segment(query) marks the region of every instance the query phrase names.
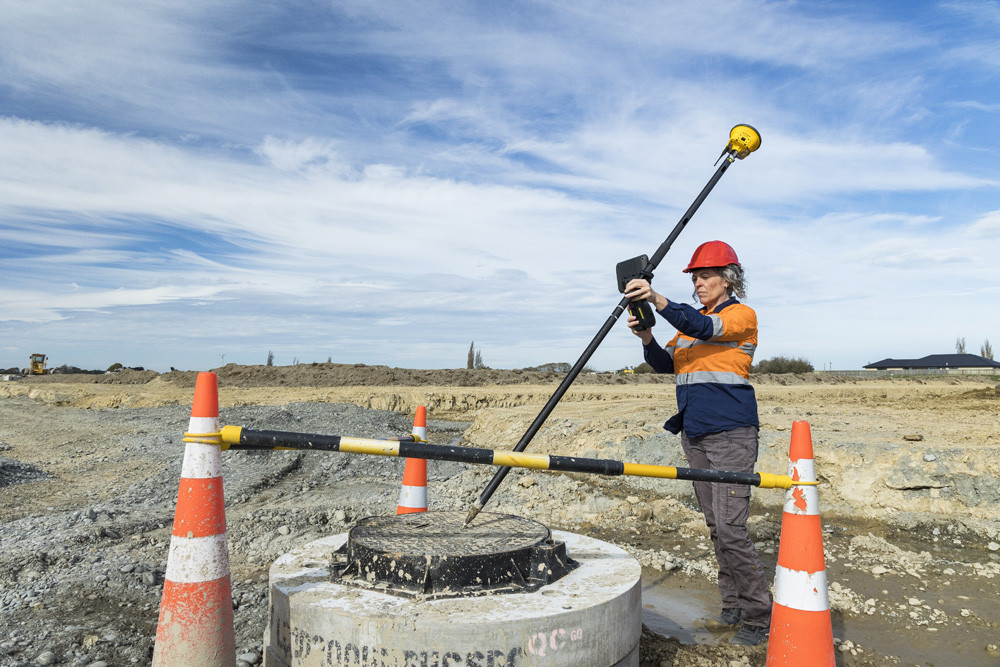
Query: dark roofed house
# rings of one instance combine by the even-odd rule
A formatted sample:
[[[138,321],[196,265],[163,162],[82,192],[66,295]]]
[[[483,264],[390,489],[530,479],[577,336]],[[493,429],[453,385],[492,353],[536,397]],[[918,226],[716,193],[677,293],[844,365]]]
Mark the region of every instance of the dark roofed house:
[[[865,365],[865,369],[892,371],[927,371],[954,372],[1000,372],[1000,362],[995,361],[981,356],[967,353],[955,354],[938,354],[930,355],[917,359],[895,359],[889,358]]]

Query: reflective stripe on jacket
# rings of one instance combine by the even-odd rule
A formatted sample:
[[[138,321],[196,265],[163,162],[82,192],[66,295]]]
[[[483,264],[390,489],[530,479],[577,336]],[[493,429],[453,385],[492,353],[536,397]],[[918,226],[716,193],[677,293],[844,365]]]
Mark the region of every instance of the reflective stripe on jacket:
[[[678,412],[665,423],[664,427],[675,434],[682,429],[690,438],[746,426],[759,427],[755,394],[749,382],[749,372],[757,342],[757,318],[752,308],[731,298],[707,314],[688,305],[669,302],[668,306],[658,312],[679,331],[665,347],[660,347],[654,339],[644,349],[644,358],[658,372],[676,374]]]

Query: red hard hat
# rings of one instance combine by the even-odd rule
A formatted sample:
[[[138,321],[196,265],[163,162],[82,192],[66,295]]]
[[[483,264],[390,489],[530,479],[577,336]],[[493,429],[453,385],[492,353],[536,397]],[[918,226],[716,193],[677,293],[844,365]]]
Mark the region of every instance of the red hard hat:
[[[714,240],[702,244],[696,248],[689,264],[682,272],[691,272],[698,269],[724,267],[730,264],[740,265],[736,254],[732,247],[723,241]]]

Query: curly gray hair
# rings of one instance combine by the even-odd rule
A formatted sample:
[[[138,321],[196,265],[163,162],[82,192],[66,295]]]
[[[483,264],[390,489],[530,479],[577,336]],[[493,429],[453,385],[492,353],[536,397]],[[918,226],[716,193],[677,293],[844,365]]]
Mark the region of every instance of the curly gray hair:
[[[730,296],[736,295],[740,299],[746,299],[746,288],[747,282],[745,274],[741,266],[737,264],[730,264],[724,267],[720,267],[716,269],[720,275],[728,284],[727,291]],[[698,302],[697,292],[693,291],[692,295],[695,302]]]

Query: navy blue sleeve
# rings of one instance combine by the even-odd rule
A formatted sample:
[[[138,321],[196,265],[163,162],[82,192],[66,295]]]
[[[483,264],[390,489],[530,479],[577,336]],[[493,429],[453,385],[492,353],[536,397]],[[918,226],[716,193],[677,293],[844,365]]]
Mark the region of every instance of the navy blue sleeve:
[[[708,340],[713,336],[715,327],[713,319],[689,305],[668,301],[668,305],[657,312],[679,331],[684,334],[702,340]]]
[[[654,337],[649,344],[643,346],[644,360],[658,373],[674,373],[673,357],[661,346],[656,341]]]

